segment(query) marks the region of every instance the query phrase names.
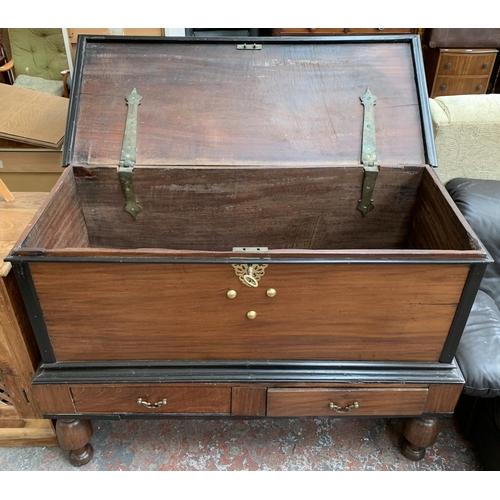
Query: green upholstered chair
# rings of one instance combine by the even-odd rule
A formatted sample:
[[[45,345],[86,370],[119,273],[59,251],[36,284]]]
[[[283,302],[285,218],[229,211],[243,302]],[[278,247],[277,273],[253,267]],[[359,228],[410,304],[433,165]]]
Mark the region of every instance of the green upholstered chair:
[[[10,44],[11,60],[6,64],[0,67],[0,71],[6,72],[12,69],[14,76],[13,85],[54,95],[69,97],[67,79],[69,75],[67,55],[61,28],[9,28],[8,32]]]

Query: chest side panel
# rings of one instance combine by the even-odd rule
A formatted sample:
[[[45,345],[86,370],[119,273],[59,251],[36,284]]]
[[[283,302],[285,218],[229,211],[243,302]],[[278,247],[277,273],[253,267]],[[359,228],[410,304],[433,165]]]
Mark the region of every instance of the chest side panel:
[[[443,348],[469,269],[468,265],[421,265],[361,264],[314,265],[271,264],[255,289],[241,283],[230,264],[62,264],[32,263],[31,269],[50,339],[58,361],[127,360],[205,360],[244,359],[427,361],[437,361]],[[236,297],[230,300],[227,295],[228,290],[236,291]],[[271,287],[277,292],[271,297],[266,293]],[[248,319],[251,311],[256,313],[255,319]]]

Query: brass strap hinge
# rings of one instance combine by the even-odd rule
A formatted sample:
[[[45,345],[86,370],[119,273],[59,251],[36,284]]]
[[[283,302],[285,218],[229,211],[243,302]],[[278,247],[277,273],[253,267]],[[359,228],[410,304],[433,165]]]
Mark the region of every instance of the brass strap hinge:
[[[118,172],[119,179],[125,196],[126,202],[124,209],[136,219],[137,215],[142,209],[136,199],[133,177],[133,169],[136,162],[137,138],[137,129],[138,107],[142,99],[134,87],[131,93],[126,96],[126,100],[128,107],[127,116],[122,149]]]
[[[357,208],[364,216],[374,208],[372,196],[379,171],[377,162],[376,139],[376,134],[374,114],[374,107],[377,97],[371,93],[368,88],[364,95],[360,97],[361,101],[364,106],[364,116],[362,146],[362,155],[361,160],[364,170],[364,175],[361,198]]]

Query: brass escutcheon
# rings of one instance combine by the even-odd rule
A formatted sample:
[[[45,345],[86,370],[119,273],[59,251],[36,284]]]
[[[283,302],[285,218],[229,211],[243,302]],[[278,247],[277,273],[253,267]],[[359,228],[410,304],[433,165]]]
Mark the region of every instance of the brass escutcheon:
[[[260,278],[265,275],[265,270],[268,265],[266,264],[234,264],[231,266],[235,269],[235,274],[238,276],[239,280],[247,286],[256,288],[258,286]]]

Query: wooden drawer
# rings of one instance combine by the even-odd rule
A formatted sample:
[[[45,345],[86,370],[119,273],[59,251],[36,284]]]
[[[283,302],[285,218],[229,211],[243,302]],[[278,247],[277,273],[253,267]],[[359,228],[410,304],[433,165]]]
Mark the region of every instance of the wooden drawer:
[[[433,96],[455,95],[470,94],[485,94],[488,87],[489,77],[454,77],[450,76],[448,77],[438,76],[435,81]]]
[[[378,389],[371,389],[269,389],[267,400],[267,416],[330,416],[339,417],[347,415],[351,416],[368,415],[377,416],[418,415],[422,413],[428,392],[428,388]],[[338,408],[331,407],[334,405]]]
[[[495,62],[496,52],[492,53],[461,54],[449,53],[442,53],[439,60],[438,71],[438,75],[443,76],[449,75],[490,76],[492,68]]]
[[[118,385],[94,386],[73,386],[71,389],[75,410],[82,413],[149,413],[153,414],[178,413],[230,413],[231,393],[231,387],[202,387],[180,386],[159,385],[132,385],[122,386]],[[144,404],[138,402],[139,398]]]

